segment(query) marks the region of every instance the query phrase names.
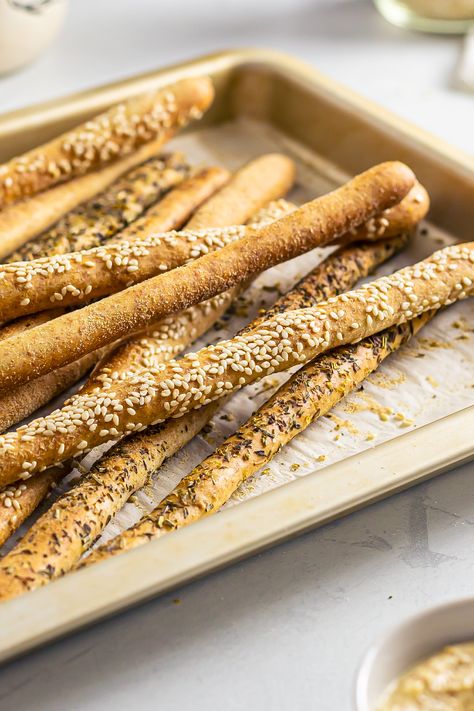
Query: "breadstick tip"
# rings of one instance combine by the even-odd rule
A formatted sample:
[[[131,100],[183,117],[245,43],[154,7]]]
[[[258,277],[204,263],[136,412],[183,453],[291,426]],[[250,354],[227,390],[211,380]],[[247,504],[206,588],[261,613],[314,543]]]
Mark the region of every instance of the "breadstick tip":
[[[193,78],[183,79],[170,87],[178,100],[185,98],[188,103],[194,105],[196,113],[198,112],[202,113],[207,110],[214,100],[215,92],[212,80],[209,76],[198,76]]]

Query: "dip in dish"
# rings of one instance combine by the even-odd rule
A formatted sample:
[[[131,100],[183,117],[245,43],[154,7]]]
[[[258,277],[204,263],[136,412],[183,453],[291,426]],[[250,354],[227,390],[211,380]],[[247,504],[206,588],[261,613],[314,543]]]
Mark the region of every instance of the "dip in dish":
[[[474,642],[460,644],[446,647],[441,651],[416,665],[389,686],[377,711],[474,711]]]

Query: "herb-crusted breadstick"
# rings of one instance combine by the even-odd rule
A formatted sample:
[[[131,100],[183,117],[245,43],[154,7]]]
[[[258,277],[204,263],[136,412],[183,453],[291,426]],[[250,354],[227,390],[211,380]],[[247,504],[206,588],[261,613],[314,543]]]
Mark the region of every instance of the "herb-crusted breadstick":
[[[28,199],[0,210],[0,259],[4,258],[20,248],[24,243],[48,229],[53,225],[65,214],[104,190],[122,175],[128,171],[151,158],[156,156],[160,148],[161,142],[152,142],[141,147],[134,153],[102,169],[74,179],[65,184],[61,184]]]
[[[89,473],[78,485],[59,499],[33,526],[6,561],[7,572],[0,566],[1,589],[7,597],[35,588],[68,571],[94,541],[114,514],[121,508],[132,493],[143,486],[164,461],[192,438],[210,419],[220,404],[217,400],[197,411],[193,411],[177,419],[170,419],[125,439],[102,456]],[[345,286],[351,286],[361,277],[365,276],[404,245],[404,238],[394,238],[385,244],[370,243],[342,248],[315,269],[292,290],[275,304],[270,313],[279,313],[286,308],[309,306],[336,294]],[[251,326],[257,325],[263,319],[257,319]]]
[[[129,154],[143,144],[159,139],[163,142],[170,138],[177,129],[193,119],[199,118],[212,102],[214,93],[210,78],[197,77],[183,80],[162,89],[137,96],[114,107],[55,139],[0,166],[0,208],[37,193],[59,183],[107,164]]]
[[[164,273],[131,288],[40,326],[33,339],[27,332],[0,343],[0,386],[4,389],[37,377],[131,333],[140,331],[159,319],[207,299],[278,263],[330,242],[363,223],[372,216],[400,202],[414,185],[414,176],[410,169],[402,163],[388,162],[377,166],[356,177],[344,186],[303,206],[290,215],[259,229],[253,229],[243,238],[224,247],[217,253],[206,254],[199,259],[169,273]],[[68,334],[67,343],[62,337],[64,333]]]
[[[83,250],[99,246],[119,232],[135,220],[149,207],[163,196],[166,192],[180,183],[189,172],[189,167],[181,154],[172,154],[149,159],[146,163],[136,167],[114,182],[104,191],[88,200],[66,215],[50,230],[24,245],[5,261],[12,262],[31,260],[36,258]]]
[[[297,372],[253,415],[211,455],[193,469],[157,507],[133,526],[96,549],[82,563],[80,567],[91,564],[144,544],[174,530],[188,525],[207,515],[214,513],[225,503],[241,484],[271,460],[281,448],[318,418],[328,413],[342,398],[355,389],[392,353],[401,347],[431,319],[435,311],[425,313],[409,322],[394,326],[353,345],[342,347],[320,357]]]
[[[203,349],[162,366],[146,368],[128,378],[115,379],[112,374],[102,382],[103,389],[73,397],[65,407],[0,438],[0,482],[6,484],[21,477],[27,478],[40,469],[89,450],[100,443],[108,441],[171,417],[177,417],[200,407],[266,375],[302,364],[337,346],[355,342],[426,312],[468,297],[474,292],[474,242],[443,248],[423,261],[367,284],[351,292],[334,297],[316,307],[298,309],[276,315],[245,334]]]

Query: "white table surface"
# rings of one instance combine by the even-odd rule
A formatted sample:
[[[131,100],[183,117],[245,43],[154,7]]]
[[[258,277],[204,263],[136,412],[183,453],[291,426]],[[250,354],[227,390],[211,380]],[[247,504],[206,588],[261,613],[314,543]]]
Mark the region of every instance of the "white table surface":
[[[1,711],[126,709],[132,707],[194,709],[316,709],[320,711],[350,710],[354,672],[367,644],[392,623],[430,604],[474,593],[474,465],[469,465],[179,590],[12,663],[0,671],[0,703]],[[369,2],[357,0],[241,0],[157,2],[153,0],[73,0],[65,30],[56,45],[34,65],[18,74],[0,79],[0,112],[216,50],[242,46],[265,46],[297,54],[331,76],[464,149],[474,150],[474,97],[456,89],[454,75],[461,44],[458,38],[427,37],[403,32],[387,25],[373,10]]]

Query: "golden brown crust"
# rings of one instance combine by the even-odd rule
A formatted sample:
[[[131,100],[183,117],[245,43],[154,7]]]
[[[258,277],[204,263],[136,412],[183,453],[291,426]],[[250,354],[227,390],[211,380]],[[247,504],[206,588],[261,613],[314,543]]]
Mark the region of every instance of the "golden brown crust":
[[[294,213],[263,228],[251,230],[245,238],[226,246],[217,253],[206,254],[194,262],[136,285],[122,292],[41,326],[33,339],[26,333],[0,344],[0,383],[3,388],[11,387],[62,366],[102,346],[146,327],[154,321],[218,294],[267,268],[331,241],[364,222],[372,216],[397,203],[407,194],[414,184],[414,175],[404,164],[392,162],[379,165],[358,176],[341,188],[302,207]],[[67,343],[61,339],[66,331],[68,335]]]
[[[363,225],[350,231],[338,240],[343,243],[362,240],[374,240],[383,239],[412,232],[414,224],[415,226],[425,217],[429,209],[430,202],[428,193],[417,180],[413,187],[401,202],[370,219]]]
[[[7,483],[21,476],[29,476],[43,466],[48,466],[132,431],[140,431],[147,425],[197,409],[263,376],[302,364],[339,345],[356,342],[393,325],[407,321],[424,312],[435,309],[471,295],[474,290],[474,242],[444,248],[423,261],[365,285],[351,292],[334,297],[318,306],[278,314],[241,336],[208,347],[162,366],[141,369],[139,373],[121,379],[105,378],[101,389],[73,397],[64,408],[0,438],[0,481]],[[58,433],[57,437],[44,435],[46,427]]]
[[[265,212],[264,220],[258,217],[256,221],[267,222],[269,218],[267,203],[277,199],[286,194],[294,182],[295,178],[295,164],[290,158],[281,154],[266,154],[255,159],[244,165],[233,175],[232,183],[224,187],[209,201],[204,205],[186,227],[191,230],[206,229],[210,227],[224,227],[245,222],[262,208]],[[236,215],[246,215],[243,219],[231,218]]]
[[[171,154],[152,158],[129,171],[111,184],[107,189],[84,202],[78,207],[67,214],[45,233],[26,243],[6,260],[10,263],[93,248],[101,245],[133,222],[168,191],[180,183],[188,175],[189,167],[181,154]]]
[[[7,487],[0,491],[0,546],[4,543],[19,527],[37,507],[48,494],[53,486],[65,475],[66,471],[63,467],[55,467],[43,472],[31,482],[18,484]]]
[[[0,166],[0,208],[46,189],[54,185],[112,162],[129,154],[143,144],[160,139],[164,142],[179,128],[195,118],[199,118],[212,102],[214,93],[210,78],[197,77],[183,80],[162,89],[134,97],[47,143],[24,154]]]
[[[144,485],[165,459],[173,454],[196,434],[209,421],[219,405],[217,401],[198,410],[149,428],[144,432],[127,438],[107,452],[94,466],[90,474],[70,492],[65,494],[30,530],[5,564],[9,570],[5,589],[10,596],[36,587],[68,571],[100,533],[113,515],[121,508],[132,493]],[[280,313],[284,308],[310,306],[322,299],[337,294],[342,285],[350,286],[369,273],[403,246],[404,239],[394,238],[382,248],[380,244],[368,243],[364,245],[344,247],[330,257],[277,302],[270,313]],[[158,352],[154,362],[159,362],[161,356]],[[261,318],[250,325],[257,326]],[[120,371],[120,362],[114,364]],[[130,360],[125,364],[130,367]]]
[[[316,419],[326,414],[345,396],[359,386],[370,373],[374,371],[385,358],[398,349],[436,313],[428,312],[413,320],[391,328],[353,345],[340,348],[305,366],[294,375],[243,425],[208,457],[191,471],[157,507],[133,526],[96,549],[81,563],[81,568],[134,548],[195,522],[203,517],[216,512],[230,497],[242,483],[270,461],[280,449]],[[16,580],[12,586],[18,590]]]
[[[152,142],[141,147],[131,155],[99,170],[74,179],[65,184],[58,185],[42,193],[0,210],[0,259],[4,258],[21,247],[24,243],[40,234],[54,224],[65,214],[104,190],[113,182],[126,172],[154,156],[158,153],[161,142]]]

